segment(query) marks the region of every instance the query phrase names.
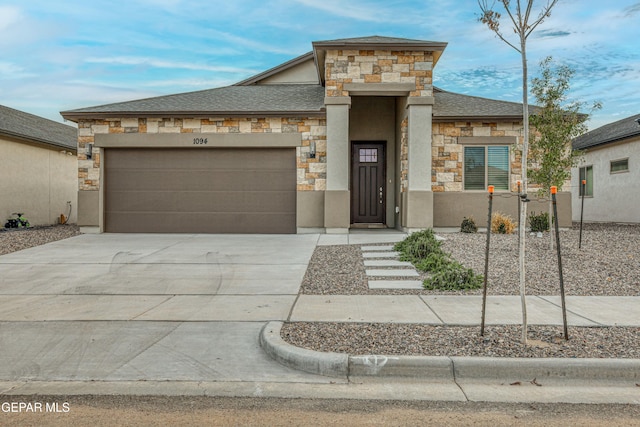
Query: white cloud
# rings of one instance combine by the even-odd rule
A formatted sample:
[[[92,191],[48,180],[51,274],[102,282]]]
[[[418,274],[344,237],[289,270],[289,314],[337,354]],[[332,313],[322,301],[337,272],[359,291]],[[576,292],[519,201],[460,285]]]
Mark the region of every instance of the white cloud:
[[[158,68],[197,70],[230,73],[254,73],[257,71],[251,69],[223,66],[200,64],[193,62],[185,62],[171,61],[142,57],[127,57],[122,56],[118,57],[89,57],[84,60],[88,63],[93,63],[117,65],[145,65]]]
[[[14,6],[0,6],[0,32],[8,28],[14,24],[20,21],[22,16],[21,12],[19,8]]]
[[[399,20],[406,22],[411,17],[403,15],[397,8],[384,7],[377,4],[367,4],[352,0],[348,1],[340,0],[294,0],[298,3],[311,8],[317,9],[335,16],[363,21],[376,22],[398,22]]]

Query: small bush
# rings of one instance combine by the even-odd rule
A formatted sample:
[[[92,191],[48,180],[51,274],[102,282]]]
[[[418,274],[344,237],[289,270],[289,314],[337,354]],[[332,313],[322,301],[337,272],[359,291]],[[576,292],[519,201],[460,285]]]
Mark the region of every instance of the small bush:
[[[425,258],[430,254],[436,252],[441,252],[441,242],[436,239],[432,229],[427,229],[410,234],[406,239],[401,242],[397,243],[394,247],[395,250],[401,252],[401,259],[406,261],[417,262]]]
[[[483,284],[483,276],[475,274],[472,269],[466,268],[456,261],[451,261],[447,266],[436,272],[430,277],[425,280],[423,285],[425,289],[434,290],[434,289],[445,290],[454,290],[475,289],[480,288]]]
[[[529,224],[532,232],[543,232],[549,230],[549,216],[547,212],[539,213],[541,214],[536,214],[535,212],[531,212],[528,219]]]
[[[441,249],[441,242],[436,239],[432,229],[427,229],[410,235],[404,240],[395,245],[394,250],[401,252],[401,260],[411,261],[418,270],[432,273],[432,276],[424,281],[423,286],[427,289],[457,290],[472,289],[482,286],[483,278],[477,275],[470,269],[466,268],[456,261],[451,259],[450,255]]]
[[[463,222],[462,220],[460,231],[466,233],[476,233],[478,229],[473,218],[472,217],[466,218],[468,217],[464,217]]]
[[[497,212],[492,215],[491,225],[491,229],[492,233],[503,234],[511,234],[516,230],[517,225],[510,216]]]
[[[451,261],[449,257],[446,253],[442,252],[434,252],[429,254],[426,258],[419,261],[415,263],[415,267],[419,270],[425,272],[429,272],[438,271],[442,269],[448,265]]]

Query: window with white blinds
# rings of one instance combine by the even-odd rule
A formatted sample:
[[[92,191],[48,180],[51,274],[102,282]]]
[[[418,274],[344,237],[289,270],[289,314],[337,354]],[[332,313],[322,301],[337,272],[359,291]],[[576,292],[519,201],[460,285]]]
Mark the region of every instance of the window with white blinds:
[[[486,190],[489,185],[493,185],[496,190],[509,190],[509,146],[466,146],[464,149],[464,190]]]

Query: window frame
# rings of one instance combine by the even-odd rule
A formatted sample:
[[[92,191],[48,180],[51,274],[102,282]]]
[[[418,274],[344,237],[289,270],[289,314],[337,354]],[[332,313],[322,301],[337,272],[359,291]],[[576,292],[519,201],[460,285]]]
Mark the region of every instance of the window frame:
[[[629,158],[627,157],[628,158],[623,158],[610,161],[610,174],[614,174],[627,173],[629,172]],[[622,162],[626,162],[626,169],[617,170],[613,170],[614,163],[619,163]]]
[[[489,185],[497,185],[493,183],[489,183],[489,147],[493,147],[506,148],[507,152],[506,154],[507,158],[507,179],[506,188],[495,188],[496,191],[510,191],[511,163],[511,145],[502,143],[503,144],[467,144],[463,145],[462,156],[463,156],[462,167],[462,185],[463,191],[467,191],[471,192],[476,191],[487,191]],[[466,189],[466,166],[467,162],[466,149],[469,148],[482,148],[484,151],[484,189]]]
[[[587,178],[587,183],[585,187],[585,191],[584,198],[593,198],[594,189],[593,188],[594,175],[593,172],[593,165],[579,166],[578,176],[579,180],[578,186],[579,184],[579,191],[578,193],[579,197],[583,197],[583,193],[582,180]],[[589,179],[588,181],[587,169],[591,169],[591,185],[589,188]],[[590,188],[591,190],[589,195],[589,189]]]

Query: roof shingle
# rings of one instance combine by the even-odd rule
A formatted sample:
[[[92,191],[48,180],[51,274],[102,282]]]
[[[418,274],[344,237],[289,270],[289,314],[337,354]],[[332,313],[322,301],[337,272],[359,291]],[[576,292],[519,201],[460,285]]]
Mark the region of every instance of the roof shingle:
[[[640,136],[640,114],[628,117],[612,123],[603,126],[586,133],[574,139],[572,143],[573,148],[577,150],[581,150],[618,141],[636,136]]]
[[[73,118],[95,116],[140,115],[207,115],[308,114],[321,113],[324,108],[324,89],[321,85],[293,84],[289,85],[270,85],[232,86],[144,99],[65,111],[61,113],[65,118]]]
[[[24,139],[68,149],[77,150],[77,129],[73,127],[37,116],[0,105],[0,134]]]

